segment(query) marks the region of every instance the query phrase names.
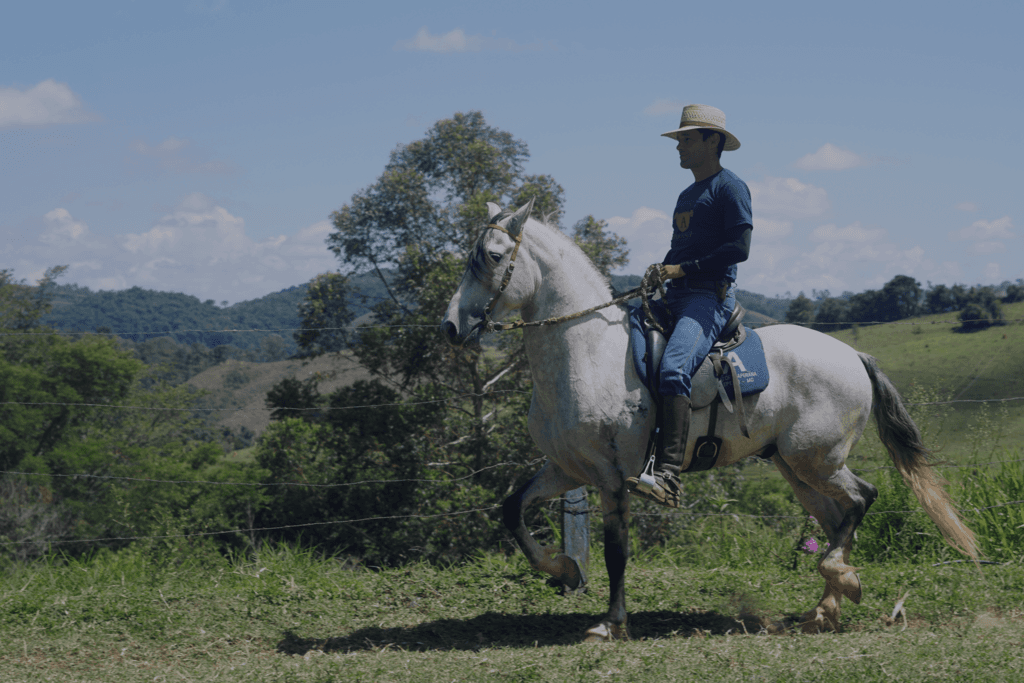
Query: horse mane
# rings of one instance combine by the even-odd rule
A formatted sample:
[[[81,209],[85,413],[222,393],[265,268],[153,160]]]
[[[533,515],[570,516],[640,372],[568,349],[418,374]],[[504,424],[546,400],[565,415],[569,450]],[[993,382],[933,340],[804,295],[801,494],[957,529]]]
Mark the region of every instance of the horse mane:
[[[552,226],[543,220],[529,218],[524,227],[524,239],[536,238],[537,228],[543,229],[546,234],[539,239],[549,244],[556,242],[562,247],[562,252],[570,257],[572,263],[567,264],[567,268],[592,286],[599,284],[611,295],[611,281],[597,269],[593,262],[572,238],[567,235],[556,226]],[[477,239],[473,254],[469,264],[471,275],[478,281],[482,282],[485,276],[493,274],[495,265],[484,251],[483,247],[486,231],[482,230]],[[492,222],[497,222],[510,215],[515,211],[504,210],[495,216]]]

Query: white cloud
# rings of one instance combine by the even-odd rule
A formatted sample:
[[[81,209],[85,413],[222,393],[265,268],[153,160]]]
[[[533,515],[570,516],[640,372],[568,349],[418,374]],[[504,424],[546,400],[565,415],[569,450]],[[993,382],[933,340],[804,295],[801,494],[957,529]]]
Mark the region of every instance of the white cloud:
[[[748,182],[751,193],[753,214],[757,217],[764,216],[782,220],[806,219],[819,216],[827,212],[830,207],[826,191],[822,188],[802,183],[794,178],[785,178],[768,177],[762,182]]]
[[[951,237],[955,239],[978,240],[987,240],[1012,238],[1014,235],[1010,232],[1010,228],[1014,226],[1009,216],[1005,216],[1001,218],[993,221],[979,220],[964,228],[958,231],[951,233]]]
[[[793,226],[791,221],[769,219],[757,217],[753,219],[754,238],[758,240],[775,241],[780,240],[792,233]]]
[[[869,164],[870,162],[854,152],[837,147],[827,142],[815,152],[804,156],[797,160],[794,165],[798,168],[806,170],[844,170]]]
[[[681,114],[683,108],[688,104],[677,100],[661,99],[656,99],[654,102],[643,110],[645,114],[652,116],[658,116],[670,113]]]
[[[96,234],[63,207],[47,212],[38,224],[25,226],[23,233],[27,239],[11,239],[4,257],[21,277],[40,277],[45,268],[59,262],[71,266],[63,280],[96,289],[121,289],[137,285],[155,290],[184,292],[204,299],[237,301],[251,299],[304,282],[319,273],[337,270],[337,260],[324,244],[333,227],[329,221],[321,221],[286,234],[274,235],[258,241],[247,235],[245,221],[200,192],[184,196],[174,209],[158,218],[147,229],[111,237]]]
[[[141,155],[155,159],[163,169],[184,173],[199,173],[218,174],[231,173],[235,171],[234,167],[223,161],[216,160],[201,162],[185,151],[191,144],[189,140],[181,139],[172,136],[155,145],[150,145],[140,140],[133,141],[129,146],[131,150]]]
[[[671,219],[669,215],[661,211],[647,207],[640,207],[629,217],[616,216],[608,219],[608,229],[626,239],[630,252],[628,265],[616,272],[623,273],[641,273],[650,264],[662,261],[669,248],[672,234]]]
[[[40,241],[49,244],[65,244],[84,239],[88,233],[88,228],[86,224],[79,221],[75,221],[67,210],[63,208],[57,208],[43,215],[48,227],[39,237]]]
[[[969,212],[977,211],[978,207],[975,203],[971,202],[961,202],[956,204],[954,208],[958,210]]]
[[[506,39],[473,35],[467,35],[460,27],[441,35],[433,35],[426,27],[421,27],[412,40],[397,42],[394,47],[397,50],[434,52],[439,53],[464,52],[477,52],[485,50],[500,51],[511,51],[538,50],[543,48],[540,44],[522,45],[510,39]]]
[[[866,243],[879,243],[885,236],[887,232],[883,229],[867,229],[862,227],[858,221],[841,229],[833,224],[819,226],[812,231],[811,238],[817,242],[843,242]]]
[[[1000,264],[992,262],[985,265],[983,272],[986,282],[996,283],[1000,281],[1001,277],[1001,273]]]
[[[31,126],[88,122],[99,120],[97,115],[86,110],[79,97],[64,83],[59,83],[52,79],[47,79],[24,91],[13,88],[0,88],[0,127]]]

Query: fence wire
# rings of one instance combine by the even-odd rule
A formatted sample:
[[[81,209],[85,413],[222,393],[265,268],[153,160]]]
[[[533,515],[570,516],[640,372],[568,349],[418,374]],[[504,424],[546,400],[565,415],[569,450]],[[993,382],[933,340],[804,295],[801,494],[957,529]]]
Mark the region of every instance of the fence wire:
[[[3,475],[58,477],[163,484],[193,484],[210,486],[337,488],[376,484],[421,483],[434,485],[449,484],[469,479],[485,471],[501,467],[527,466],[534,465],[545,459],[539,458],[525,463],[500,463],[476,470],[466,475],[449,479],[394,479],[322,484],[295,482],[236,482],[193,480],[166,480],[81,473],[73,474],[57,474],[0,470]],[[200,532],[143,536],[124,536],[68,540],[49,540],[0,541],[3,546],[35,544],[47,546],[107,542],[203,537],[230,534],[246,534],[343,524],[355,524],[377,521],[443,518],[461,516],[498,509],[500,504],[484,507],[443,513],[382,516],[345,520],[335,520],[269,527],[239,528]],[[176,408],[84,403],[2,401],[0,405],[91,407],[120,409],[195,412],[250,412],[258,410],[269,411],[326,411],[409,406],[443,403],[466,398],[512,393],[531,394],[521,390],[497,390],[479,393],[466,393],[442,399],[413,402],[371,404],[355,406],[300,408]],[[349,326],[314,328],[223,329],[172,330],[152,332],[128,331],[104,331],[103,335],[170,335],[184,333],[329,331],[378,328],[435,328],[437,325],[354,325]],[[982,318],[975,320],[898,321],[876,321],[816,323],[786,323],[810,327],[825,325],[869,326],[886,325],[915,326],[985,321],[1005,323],[1021,323],[1024,319],[993,320]],[[690,519],[716,517],[805,520],[807,515],[758,515],[743,513],[675,513],[631,512],[636,517],[680,517]],[[1001,403],[1024,400],[1024,396],[986,399],[967,399],[906,403],[910,406],[948,405],[959,403]],[[94,333],[78,331],[0,333],[0,336],[86,335]],[[940,463],[938,467],[978,467],[1004,463],[1024,462],[1024,460],[1006,460],[977,464]],[[1024,504],[1024,499],[978,508],[965,509],[960,512],[973,512]],[[869,511],[867,515],[905,515],[918,513],[923,510],[898,510],[894,511]],[[896,468],[892,466],[880,466],[875,468],[851,470],[860,473]],[[592,508],[575,514],[603,513],[600,508]]]
[[[181,329],[154,331],[150,332],[133,330],[103,331],[104,332],[55,330],[44,332],[0,332],[0,337],[8,336],[90,335],[119,336],[172,336],[177,334],[194,333],[212,334],[219,333],[268,333],[373,329],[439,329],[437,324],[406,324],[396,325],[363,324],[333,327],[265,328]],[[776,321],[763,323],[752,321],[745,321],[745,326],[762,327],[783,324],[811,327],[820,326],[853,326],[864,327],[885,325],[902,326],[921,326],[941,324],[960,325],[973,322],[986,322],[994,324],[1022,323],[1024,319],[971,318],[963,319],[924,321],[868,321],[796,322]]]
[[[502,505],[497,504],[489,506],[443,513],[379,516],[347,520],[334,520],[267,527],[237,528],[212,531],[142,536],[126,536],[65,540],[46,540],[0,541],[0,545],[57,545],[82,544],[119,541],[154,540],[177,538],[194,538],[238,533],[242,534],[344,524],[355,524],[367,522],[409,519],[429,519],[453,517],[500,509]],[[631,516],[644,517],[675,517],[691,519],[713,517],[767,519],[783,519],[806,520],[808,515],[760,515],[722,512],[716,513],[653,513],[631,512]],[[977,512],[1004,507],[1024,504],[1024,499],[989,506],[960,509],[961,513]],[[896,511],[868,511],[865,516],[886,514],[905,515],[923,513],[923,510],[898,510]],[[575,514],[601,513],[602,509],[595,507],[584,511],[576,511]]]

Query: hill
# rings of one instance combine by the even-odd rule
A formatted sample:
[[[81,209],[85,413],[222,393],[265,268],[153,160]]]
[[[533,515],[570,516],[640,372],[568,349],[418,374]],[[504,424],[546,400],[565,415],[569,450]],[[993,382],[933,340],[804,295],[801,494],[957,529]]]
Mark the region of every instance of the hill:
[[[957,313],[944,313],[917,317],[890,324],[856,327],[830,334],[858,350],[875,356],[886,373],[909,402],[938,401],[983,401],[1024,397],[1024,323],[1012,322],[969,333],[958,331]],[[1008,446],[1021,443],[1024,438],[1024,401],[958,403],[929,408],[935,416],[936,441],[946,459],[971,455],[972,441],[982,441],[979,429],[1001,432],[1001,442]],[[1024,302],[1003,304],[1004,318],[1010,322],[1024,318]]]
[[[243,442],[262,433],[269,423],[270,411],[266,409],[265,401],[268,391],[283,379],[293,377],[302,381],[313,376],[319,377],[318,390],[323,396],[359,380],[371,379],[370,373],[357,364],[349,354],[327,355],[307,361],[293,359],[262,363],[239,361],[233,359],[206,369],[190,378],[187,383],[191,387],[210,392],[202,406],[206,408],[222,408],[226,410],[210,415],[210,421],[220,429],[229,429],[232,433],[243,436]]]
[[[269,338],[277,338],[275,345],[283,344],[283,355],[294,355],[298,350],[292,335],[300,325],[297,306],[306,297],[307,283],[298,285],[251,300],[220,306],[212,299],[201,301],[195,296],[180,293],[149,290],[138,287],[116,291],[94,291],[74,284],[53,286],[53,308],[40,322],[62,331],[110,332],[130,342],[139,343],[159,337],[166,337],[180,345],[200,344],[208,348],[231,346],[244,351],[261,351]],[[361,316],[386,295],[376,275],[352,276],[354,294],[350,306],[355,316]]]

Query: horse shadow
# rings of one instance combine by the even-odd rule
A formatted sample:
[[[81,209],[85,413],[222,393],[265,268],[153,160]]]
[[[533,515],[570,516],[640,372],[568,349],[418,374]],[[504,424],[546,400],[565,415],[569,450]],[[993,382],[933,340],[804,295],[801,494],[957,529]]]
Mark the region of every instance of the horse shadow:
[[[365,627],[345,636],[319,638],[302,637],[292,631],[285,631],[276,648],[279,653],[300,656],[310,651],[337,652],[371,651],[391,647],[404,650],[478,650],[484,648],[531,648],[539,646],[579,644],[584,633],[597,619],[593,613],[542,614],[518,615],[489,612],[467,619],[441,619],[412,626],[391,628]],[[633,640],[675,637],[701,637],[733,634],[782,633],[792,628],[799,620],[798,615],[788,615],[780,621],[770,622],[762,617],[750,614],[733,615],[710,611],[675,612],[671,611],[646,611],[631,614],[629,618],[629,635]]]

